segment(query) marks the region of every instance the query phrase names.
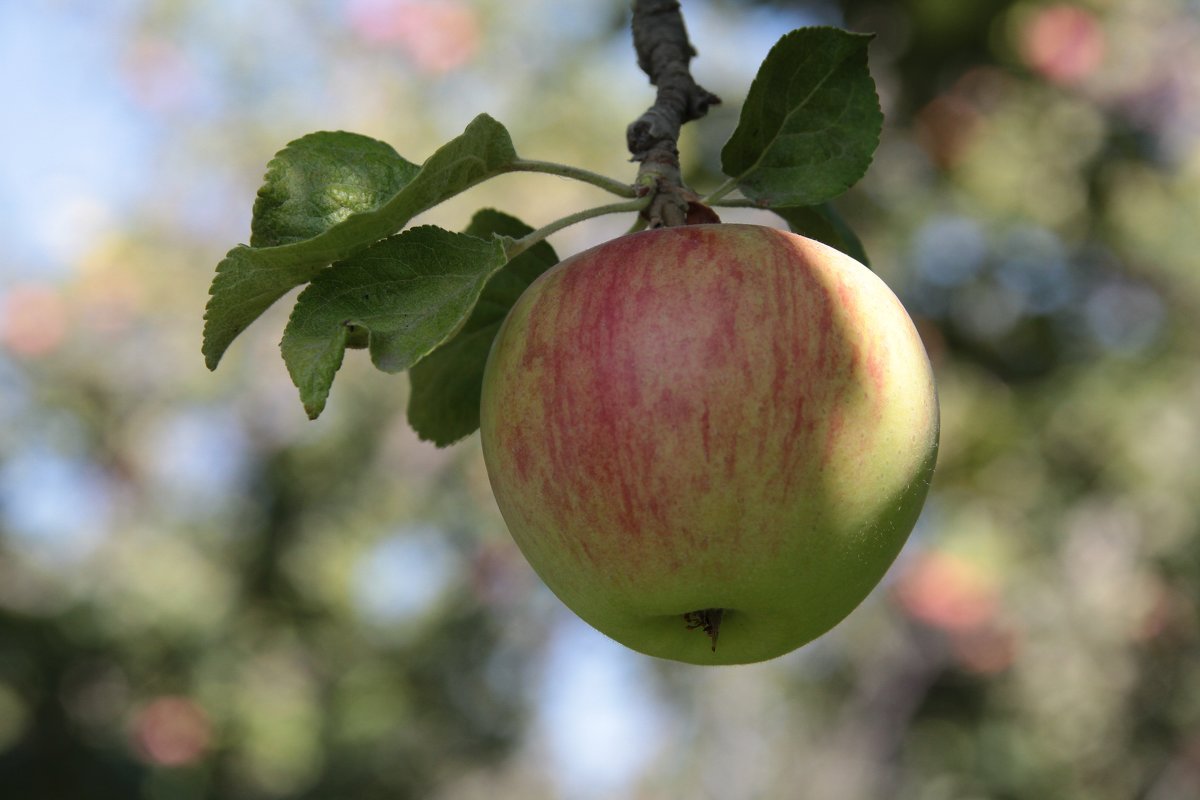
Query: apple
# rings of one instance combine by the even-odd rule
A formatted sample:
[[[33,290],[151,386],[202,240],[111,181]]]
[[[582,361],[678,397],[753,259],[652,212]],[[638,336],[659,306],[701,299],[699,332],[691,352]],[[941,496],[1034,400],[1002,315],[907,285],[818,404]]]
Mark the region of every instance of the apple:
[[[644,654],[698,664],[749,663],[784,655],[827,631],[850,613],[881,579],[913,528],[925,498],[936,458],[939,418],[931,367],[918,333],[898,299],[876,275],[846,255],[799,235],[756,225],[707,224],[652,230],[618,238],[567,259],[538,278],[519,298],[497,334],[485,369],[481,405],[481,439],[487,471],[502,515],[521,551],[551,590],[582,619],[617,641]]]

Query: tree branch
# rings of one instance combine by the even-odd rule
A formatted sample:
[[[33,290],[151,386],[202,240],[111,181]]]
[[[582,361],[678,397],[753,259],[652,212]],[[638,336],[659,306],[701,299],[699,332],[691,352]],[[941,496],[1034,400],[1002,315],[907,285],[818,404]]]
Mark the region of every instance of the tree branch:
[[[690,75],[689,62],[696,53],[688,39],[678,0],[634,0],[632,32],[639,65],[657,88],[656,103],[627,127],[627,145],[634,160],[640,162],[637,185],[640,192],[654,195],[646,214],[651,227],[682,225],[691,220],[711,221],[712,211],[699,208],[698,198],[683,185],[679,164],[677,144],[682,124],[704,116],[710,106],[720,103],[720,99],[697,84]]]

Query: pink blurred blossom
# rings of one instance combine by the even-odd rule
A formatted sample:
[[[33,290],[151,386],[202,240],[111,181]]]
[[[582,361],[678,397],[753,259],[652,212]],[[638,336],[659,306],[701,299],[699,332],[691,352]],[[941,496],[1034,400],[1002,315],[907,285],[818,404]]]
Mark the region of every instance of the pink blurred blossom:
[[[481,33],[478,13],[467,5],[456,0],[346,0],[345,12],[351,29],[362,39],[372,45],[395,45],[423,72],[441,74],[462,67],[474,57],[480,46]]]

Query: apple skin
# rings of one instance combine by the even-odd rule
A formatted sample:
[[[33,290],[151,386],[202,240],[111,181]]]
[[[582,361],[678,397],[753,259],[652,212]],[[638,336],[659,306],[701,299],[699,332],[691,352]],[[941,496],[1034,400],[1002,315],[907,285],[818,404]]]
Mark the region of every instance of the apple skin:
[[[516,302],[493,343],[482,384],[481,437],[486,466],[499,508],[519,548],[550,589],[581,618],[608,636],[644,654],[698,664],[750,663],[780,656],[823,634],[850,613],[879,582],[916,523],[935,464],[940,421],[931,367],[918,333],[895,295],[869,269],[830,247],[788,232],[754,225],[717,224],[658,229],[621,237],[567,259],[538,278]],[[722,608],[718,641],[685,624],[685,614]]]

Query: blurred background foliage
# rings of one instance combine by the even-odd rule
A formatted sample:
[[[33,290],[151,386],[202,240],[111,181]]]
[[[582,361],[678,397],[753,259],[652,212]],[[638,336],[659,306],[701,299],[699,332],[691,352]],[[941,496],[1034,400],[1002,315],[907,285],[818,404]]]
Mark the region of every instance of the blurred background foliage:
[[[0,796],[17,800],[96,798],[971,798],[1178,799],[1200,797],[1200,338],[1200,5],[1194,0],[932,0],[817,2],[685,0],[698,80],[727,102],[684,133],[683,154],[692,186],[713,189],[718,154],[757,65],[779,35],[802,24],[831,23],[877,33],[871,56],[888,123],[870,174],[838,204],[918,322],[938,372],[944,423],[940,463],[925,517],[885,583],[835,631],[788,657],[747,668],[708,670],[654,661],[617,647],[578,622],[539,584],[510,542],[491,498],[475,439],[442,452],[416,440],[403,419],[407,382],[350,357],[321,421],[307,422],[275,348],[289,304],[282,303],[238,342],[214,375],[199,358],[201,316],[214,264],[248,233],[250,205],[268,158],[286,142],[315,129],[349,129],[382,138],[417,162],[484,110],[509,125],[520,153],[631,177],[622,130],[653,98],[631,55],[625,0],[563,4],[546,0],[52,1],[0,4],[0,230],[6,245],[0,268]],[[496,205],[536,225],[603,198],[552,177],[517,175],[482,186],[422,219],[461,229],[475,208]],[[602,219],[555,236],[560,255],[621,233],[629,221]],[[749,210],[726,219],[772,220]]]

